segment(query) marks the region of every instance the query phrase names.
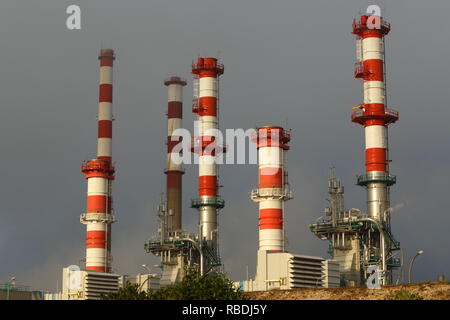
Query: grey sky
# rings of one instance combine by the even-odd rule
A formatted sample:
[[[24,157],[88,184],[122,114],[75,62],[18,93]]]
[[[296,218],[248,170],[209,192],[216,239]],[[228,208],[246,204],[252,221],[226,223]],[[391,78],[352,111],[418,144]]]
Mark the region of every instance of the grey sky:
[[[114,204],[118,221],[113,227],[113,266],[117,272],[130,274],[142,272],[141,263],[154,264],[159,260],[144,252],[143,243],[158,228],[155,210],[159,194],[165,187],[165,155],[167,92],[162,80],[170,75],[181,75],[189,80],[184,92],[184,125],[192,130],[194,117],[190,111],[192,95],[191,61],[198,56],[220,56],[226,70],[220,81],[220,128],[248,128],[262,124],[287,125],[293,130],[289,160],[289,177],[295,198],[286,203],[286,225],[290,251],[327,257],[327,243],[316,238],[307,228],[320,214],[326,203],[328,165],[334,164],[345,189],[346,208],[365,208],[365,190],[355,184],[355,176],[364,171],[364,130],[350,121],[350,108],[362,102],[362,82],[353,78],[355,43],[351,30],[352,19],[363,6],[360,1],[230,0],[225,1],[197,0],[184,1],[112,0],[80,1],[43,0],[37,1],[3,0],[0,5],[0,164],[0,283],[16,275],[17,283],[52,290],[61,282],[62,267],[77,263],[85,254],[85,227],[78,222],[86,204],[86,182],[80,170],[81,161],[96,157],[98,83],[99,71],[97,56],[100,48],[113,48],[117,56],[114,77],[113,157],[118,167],[114,187]],[[435,280],[438,274],[450,275],[449,241],[448,186],[450,156],[449,141],[450,44],[448,40],[450,1],[397,0],[384,2],[392,29],[386,40],[388,105],[400,112],[400,121],[389,128],[391,172],[397,175],[398,183],[392,189],[392,204],[406,204],[392,216],[393,232],[404,248],[408,259],[421,248],[426,253],[415,261],[414,281]],[[220,170],[223,197],[227,204],[220,214],[220,251],[228,275],[235,280],[244,279],[246,264],[253,277],[257,250],[258,207],[249,198],[249,191],[257,185],[257,165],[223,165]],[[196,231],[197,212],[189,207],[190,199],[196,196],[198,167],[191,165],[183,177],[183,224],[188,231]],[[80,4],[82,12],[82,30],[69,32],[66,28],[66,6]]]

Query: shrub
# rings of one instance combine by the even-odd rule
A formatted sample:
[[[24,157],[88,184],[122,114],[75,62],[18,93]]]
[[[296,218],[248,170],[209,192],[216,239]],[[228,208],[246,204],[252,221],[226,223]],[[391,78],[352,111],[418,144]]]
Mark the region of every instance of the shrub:
[[[111,292],[107,294],[102,294],[101,297],[102,300],[144,300],[148,299],[148,295],[147,293],[143,291],[139,292],[139,286],[140,285],[136,284],[131,285],[129,281],[127,281],[125,287],[121,288],[116,292]]]
[[[241,291],[233,286],[233,282],[225,277],[225,275],[220,273],[211,273],[200,277],[197,272],[191,269],[185,269],[185,275],[183,280],[173,285],[158,289],[154,292],[139,292],[139,284],[131,285],[128,280],[125,287],[119,289],[118,292],[110,293],[101,296],[101,300],[247,300]]]
[[[191,269],[185,269],[185,275],[183,280],[171,286],[167,286],[149,294],[149,298],[153,300],[244,300],[245,298],[240,290],[234,287],[232,281],[226,278],[224,274],[216,273],[211,273],[200,277],[197,272]]]
[[[411,292],[405,289],[402,289],[392,293],[385,297],[385,300],[423,300],[424,298],[418,294],[414,293]]]

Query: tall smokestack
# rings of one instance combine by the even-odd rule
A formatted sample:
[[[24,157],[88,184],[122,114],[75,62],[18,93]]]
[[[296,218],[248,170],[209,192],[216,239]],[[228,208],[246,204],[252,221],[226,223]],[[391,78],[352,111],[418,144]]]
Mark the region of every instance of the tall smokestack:
[[[382,17],[373,15],[362,15],[359,21],[353,21],[353,33],[357,38],[357,63],[354,77],[363,79],[364,87],[364,103],[356,108],[360,110],[354,111],[351,118],[352,122],[362,125],[365,129],[366,173],[358,177],[357,183],[367,188],[367,212],[369,217],[384,224],[386,229],[380,237],[379,231],[371,233],[369,255],[379,256],[381,261],[376,261],[376,258],[369,257],[369,260],[380,264],[382,271],[390,275],[390,268],[387,264],[386,258],[388,254],[387,249],[390,249],[389,239],[385,239],[387,234],[390,234],[390,192],[389,187],[397,182],[395,176],[391,176],[389,172],[388,135],[388,126],[399,119],[398,112],[388,109],[386,105],[385,64],[384,37],[390,32],[390,25]]]
[[[86,213],[82,214],[80,218],[81,223],[86,224],[87,228],[86,247],[86,270],[90,270],[107,272],[111,272],[111,264],[112,260],[111,251],[111,225],[114,221],[112,206],[112,180],[114,180],[115,167],[112,164],[112,92],[114,51],[110,49],[102,49],[99,56],[100,66],[99,102],[98,117],[98,139],[97,158],[89,161],[82,164],[81,171],[86,175],[87,183],[87,206]]]
[[[182,176],[184,172],[179,163],[173,160],[173,150],[174,146],[180,143],[182,137],[173,135],[174,131],[182,127],[182,98],[183,88],[187,82],[179,77],[174,76],[166,80],[164,83],[168,88],[168,120],[167,157],[167,169],[164,171],[167,176],[166,190],[167,202],[167,227],[169,232],[180,230],[182,226],[182,208],[181,204],[182,200]]]
[[[388,109],[385,103],[385,86],[384,77],[385,73],[384,56],[384,36],[390,32],[390,26],[379,16],[379,27],[375,26],[376,20],[364,14],[359,21],[355,21],[353,27],[353,33],[357,36],[357,40],[362,56],[358,57],[357,66],[355,73],[355,78],[361,78],[364,83],[364,102],[352,115],[352,121],[365,127],[366,155],[366,174],[361,176],[358,181],[359,184],[367,187],[367,210],[370,217],[380,219],[384,211],[389,208],[389,186],[395,183],[395,179],[389,175],[388,156],[388,125],[398,120],[398,112]]]
[[[329,252],[340,263],[341,281],[347,285],[353,282],[358,285],[365,283],[376,267],[379,271],[381,284],[392,283],[392,269],[400,267],[400,260],[396,258],[394,252],[400,250],[400,243],[396,241],[391,231],[390,218],[390,188],[396,181],[396,177],[389,174],[388,133],[388,126],[398,120],[398,112],[388,109],[386,105],[386,100],[384,52],[384,37],[390,32],[390,25],[379,15],[362,15],[359,20],[354,19],[352,33],[356,35],[356,45],[357,59],[355,71],[355,77],[363,80],[364,86],[364,103],[356,107],[351,117],[352,122],[362,125],[365,129],[365,162],[366,172],[357,178],[357,184],[367,188],[367,214],[363,214],[359,209],[344,210],[344,188],[340,185],[340,181],[335,177],[334,167],[330,168],[328,187],[331,201],[325,212],[329,219],[322,217],[310,226],[312,232],[321,239],[331,241]]]
[[[219,209],[223,208],[224,204],[223,200],[218,197],[218,189],[217,166],[215,157],[221,152],[225,152],[225,148],[217,143],[217,135],[214,131],[218,130],[218,110],[217,106],[218,96],[218,77],[223,74],[224,68],[222,64],[218,63],[217,58],[198,58],[197,63],[192,65],[192,74],[194,74],[194,90],[199,95],[194,97],[193,113],[197,113],[199,122],[199,136],[195,138],[193,151],[198,153],[199,157],[199,198],[192,201],[192,207],[199,209],[199,229],[200,239],[206,242],[216,257],[218,256],[218,234],[217,214]]]
[[[290,147],[286,145],[290,140],[290,133],[280,127],[272,126],[257,128],[256,136],[252,140],[257,143],[259,174],[259,180],[258,189],[252,190],[251,196],[252,200],[259,203],[259,243],[258,250],[265,251],[286,251],[284,227],[284,201],[291,199],[291,194],[289,188],[287,188],[287,151]]]

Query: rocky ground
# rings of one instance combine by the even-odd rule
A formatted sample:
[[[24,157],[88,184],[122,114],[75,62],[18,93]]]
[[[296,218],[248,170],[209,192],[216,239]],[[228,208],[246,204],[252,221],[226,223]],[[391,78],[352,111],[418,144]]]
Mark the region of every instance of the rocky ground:
[[[383,300],[393,293],[405,288],[411,293],[418,294],[425,300],[450,300],[450,283],[423,282],[425,283],[406,285],[386,286],[379,289],[368,289],[364,287],[319,289],[305,289],[283,290],[274,290],[266,292],[256,292],[246,293],[250,300]]]

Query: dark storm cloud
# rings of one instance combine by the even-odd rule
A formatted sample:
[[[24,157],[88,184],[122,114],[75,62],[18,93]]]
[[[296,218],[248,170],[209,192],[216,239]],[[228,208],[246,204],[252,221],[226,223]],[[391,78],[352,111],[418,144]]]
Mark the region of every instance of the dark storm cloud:
[[[160,193],[164,189],[166,88],[162,79],[175,73],[190,80],[184,92],[184,125],[192,130],[193,117],[190,111],[192,88],[190,65],[197,55],[220,56],[225,66],[220,89],[221,128],[249,128],[257,124],[287,125],[294,130],[289,156],[289,176],[295,198],[286,204],[286,227],[291,252],[326,256],[327,243],[314,237],[307,227],[319,217],[325,204],[328,166],[333,163],[346,189],[346,207],[365,208],[365,191],[355,185],[355,176],[364,170],[364,130],[350,122],[350,108],[362,102],[362,83],[353,78],[355,43],[351,31],[351,21],[361,8],[361,1],[236,1],[120,1],[116,0],[72,1],[42,0],[38,2],[5,0],[0,5],[0,148],[2,156],[0,170],[0,282],[16,276],[19,284],[32,284],[38,288],[55,290],[63,266],[77,263],[84,255],[85,227],[78,222],[86,204],[86,185],[80,170],[81,161],[95,157],[98,83],[98,52],[101,47],[115,49],[117,56],[114,79],[113,157],[117,164],[117,178],[113,185],[117,223],[113,225],[114,266],[119,273],[138,273],[142,264],[158,261],[143,251],[143,243],[158,227],[154,209]],[[426,252],[416,262],[414,280],[429,280],[450,270],[447,233],[450,220],[447,197],[450,155],[449,148],[449,44],[446,33],[450,26],[448,1],[403,1],[384,2],[393,30],[387,38],[388,105],[400,112],[400,121],[390,128],[391,171],[398,176],[398,184],[392,188],[392,204],[405,203],[404,207],[393,214],[393,232],[405,248],[408,260],[419,248]],[[254,275],[257,243],[257,207],[248,197],[249,191],[257,186],[257,167],[253,165],[224,165],[220,168],[222,191],[227,206],[220,213],[220,251],[227,272],[235,280],[245,279],[245,266],[249,265],[250,276]],[[197,212],[189,208],[189,200],[196,195],[198,167],[191,165],[184,176],[183,222],[188,231],[196,231]],[[69,32],[66,28],[66,6],[79,3],[82,13],[82,30]]]

